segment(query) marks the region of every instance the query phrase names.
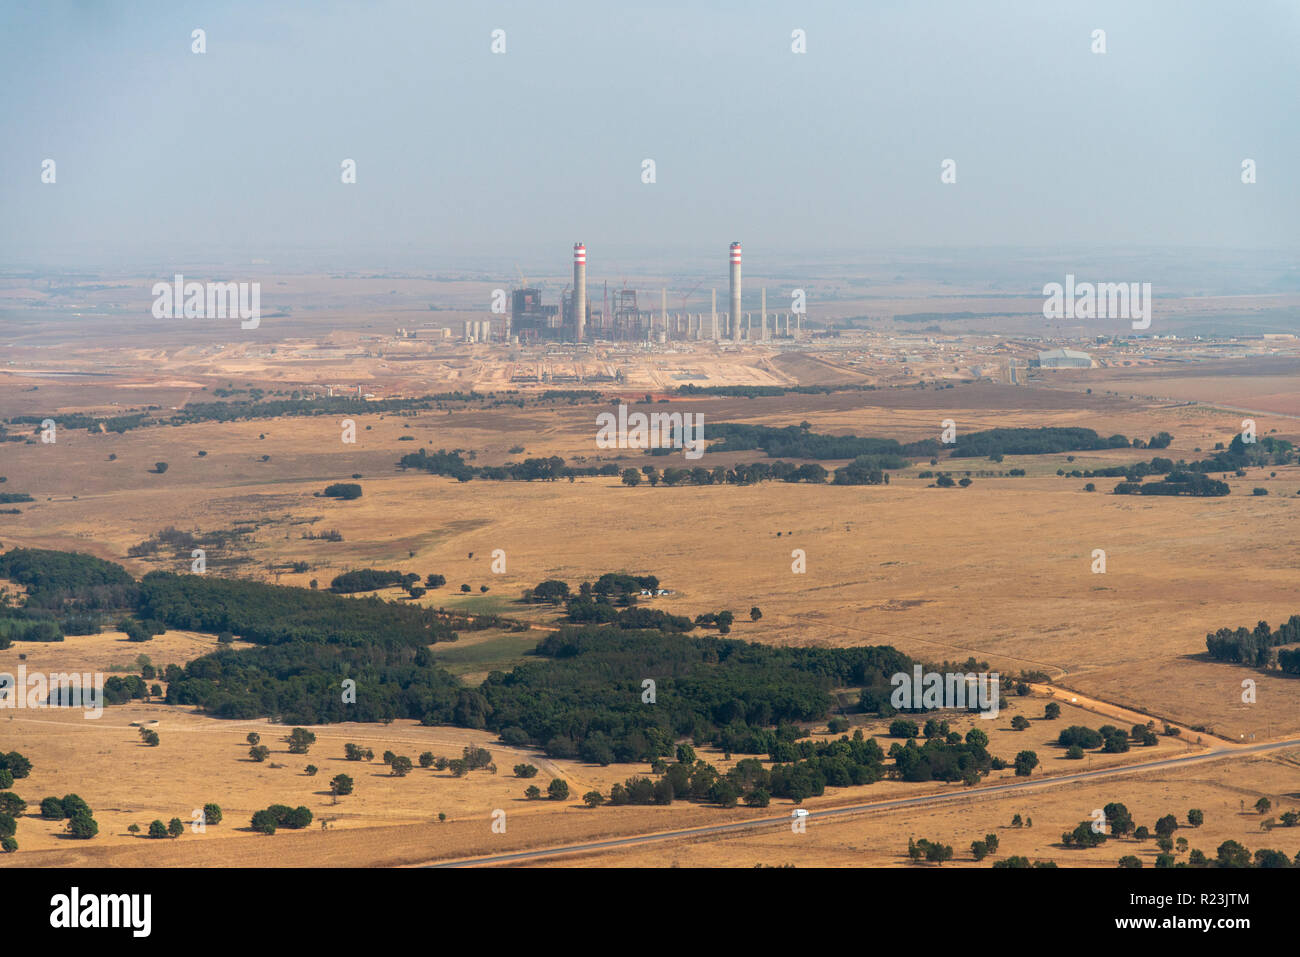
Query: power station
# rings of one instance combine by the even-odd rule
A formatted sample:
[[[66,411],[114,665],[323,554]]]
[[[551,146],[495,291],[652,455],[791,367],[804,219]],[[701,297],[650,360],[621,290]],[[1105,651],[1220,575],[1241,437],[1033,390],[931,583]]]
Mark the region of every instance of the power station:
[[[742,313],[742,243],[732,242],[729,248],[729,290],[728,313],[718,314],[716,287],[711,289],[711,311],[707,314],[684,312],[689,298],[703,283],[698,283],[681,300],[682,312],[669,312],[667,288],[661,288],[658,309],[638,307],[637,291],[623,283],[621,287],[605,291],[593,311],[587,293],[587,249],[584,243],[574,243],[572,284],[561,291],[559,305],[543,305],[541,287],[526,285],[512,290],[509,321],[505,326],[505,337],[527,343],[546,341],[581,343],[595,341],[662,342],[675,341],[754,342],[799,338],[804,332],[802,314],[768,313],[766,288],[760,290],[760,315],[756,326],[751,315]],[[467,328],[466,341],[484,341],[488,334],[486,329]],[[654,300],[645,296],[647,306]]]

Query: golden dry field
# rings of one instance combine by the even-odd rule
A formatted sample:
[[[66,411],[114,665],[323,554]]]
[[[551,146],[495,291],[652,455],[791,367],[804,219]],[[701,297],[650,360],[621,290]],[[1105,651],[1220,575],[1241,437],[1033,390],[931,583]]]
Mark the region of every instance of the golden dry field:
[[[211,571],[301,586],[365,566],[447,576],[447,585],[419,599],[428,606],[507,615],[548,628],[554,617],[517,601],[522,590],[549,578],[578,582],[611,570],[655,575],[674,593],[650,604],[679,615],[734,609],[733,637],[765,643],[834,646],[889,644],[926,662],[974,658],[1003,673],[1045,672],[1059,701],[1077,692],[1099,703],[1016,733],[1006,726],[1012,713],[1039,719],[1044,698],[1005,698],[989,750],[1010,759],[1019,748],[1037,749],[1045,776],[1078,770],[1051,741],[1066,723],[1106,724],[1106,712],[1181,724],[1184,736],[1107,759],[1121,763],[1300,734],[1300,682],[1205,660],[1205,634],[1221,627],[1281,622],[1300,608],[1293,544],[1300,539],[1300,468],[1293,465],[1230,477],[1227,499],[1124,497],[1107,494],[1118,479],[1096,479],[1097,491],[1055,473],[1149,459],[1146,449],[945,461],[938,468],[973,477],[970,488],[931,488],[924,460],[872,488],[770,483],[742,486],[627,488],[615,477],[539,483],[452,480],[397,468],[398,457],[420,448],[473,450],[477,466],[556,454],[578,465],[714,465],[761,460],[761,451],[712,455],[698,463],[595,448],[595,414],[609,406],[560,400],[356,416],[356,444],[344,444],[337,418],[295,417],[99,433],[64,428],[55,444],[3,444],[4,488],[36,499],[0,519],[0,545],[79,550],[125,564],[136,576],[155,569],[188,571],[188,556],[128,557],[128,550],[163,529],[241,532],[209,560]],[[21,850],[3,864],[413,864],[709,825],[780,813],[692,806],[584,809],[578,797],[647,769],[553,761],[504,747],[489,733],[412,724],[323,726],[310,756],[287,755],[282,726],[217,720],[155,702],[112,707],[96,722],[57,712],[0,711],[0,746],[30,754],[38,767],[18,790],[29,803]],[[1007,852],[1087,866],[1112,865],[1121,853],[1155,854],[1118,840],[1087,852],[1053,846],[1097,805],[1120,799],[1142,820],[1197,805],[1206,809],[1204,851],[1231,837],[1249,846],[1294,846],[1228,806],[1247,794],[1294,795],[1300,788],[1296,759],[1275,753],[962,802],[812,821],[805,836],[787,828],[616,849],[562,859],[566,863],[647,865],[904,864],[907,834],[953,842],[960,867],[970,840],[997,828]],[[1193,460],[1239,431],[1241,415],[1201,405],[1107,394],[1063,386],[976,385],[754,398],[675,398],[657,410],[700,412],[706,423],[790,425],[910,441],[937,436],[945,418],[964,433],[995,427],[1079,426],[1141,438],[1165,430],[1176,436],[1163,456]],[[113,384],[0,374],[0,404],[9,415],[211,401],[203,386],[273,384],[265,362],[213,374],[217,359],[177,369]],[[22,652],[30,669],[124,671],[141,651],[157,666],[188,661],[216,647],[213,637],[172,631],[140,645],[114,633],[0,651],[0,670],[14,670]],[[540,633],[473,632],[433,649],[440,661],[470,684],[521,659]],[[396,779],[381,765],[343,761],[347,740],[414,756],[426,750],[454,757],[469,743],[491,749],[499,773],[473,772],[464,780],[422,768]],[[33,814],[41,797],[76,792],[91,802],[102,830],[94,842],[70,841]],[[165,843],[129,836],[127,825],[189,815],[208,801],[225,809],[224,824]],[[249,814],[271,803],[304,804],[331,826],[265,838],[247,828]],[[571,783],[569,802],[527,802],[509,767],[525,760]],[[958,789],[888,781],[806,802],[813,809]],[[1216,378],[1213,402],[1247,407],[1259,394]],[[319,497],[323,486],[357,476],[365,494],[353,502]],[[1297,439],[1295,420],[1258,413],[1258,433]],[[333,802],[326,781],[338,771],[357,772],[357,793]],[[268,764],[250,761],[244,736],[254,728],[273,749]],[[143,747],[129,722],[157,718],[162,746]],[[401,378],[381,394],[419,394],[447,384]],[[1242,679],[1258,682],[1259,704],[1241,704]],[[1032,830],[1005,826],[1021,810],[1035,818]],[[492,833],[489,816],[506,810],[507,833]],[[1105,574],[1093,573],[1094,549],[1105,550]],[[506,572],[492,572],[493,551],[505,551]],[[806,572],[792,571],[793,551],[805,553]],[[883,723],[862,726],[888,746]],[[305,538],[335,529],[341,542]]]

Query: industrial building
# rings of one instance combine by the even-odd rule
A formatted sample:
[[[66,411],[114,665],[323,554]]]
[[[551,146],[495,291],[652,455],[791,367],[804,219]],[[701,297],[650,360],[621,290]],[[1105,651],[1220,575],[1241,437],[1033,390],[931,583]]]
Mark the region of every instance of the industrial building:
[[[1092,368],[1093,360],[1089,354],[1069,349],[1062,348],[1039,352],[1037,359],[1031,360],[1030,366],[1045,369]]]
[[[638,306],[638,291],[625,285],[611,292],[604,283],[599,309],[592,306],[587,287],[587,251],[584,243],[573,244],[573,283],[562,290],[557,305],[543,305],[541,287],[526,284],[512,291],[509,317],[500,333],[503,340],[530,343],[549,341],[583,342],[596,340],[636,342],[707,341],[721,342],[766,341],[775,338],[796,339],[804,334],[802,314],[768,312],[766,289],[761,289],[759,317],[742,311],[741,242],[731,242],[729,249],[729,312],[717,312],[717,288],[712,289],[710,313],[668,312],[668,289],[661,288],[657,309]],[[465,341],[489,341],[490,331],[466,322]],[[683,310],[689,297],[699,285],[682,299]]]

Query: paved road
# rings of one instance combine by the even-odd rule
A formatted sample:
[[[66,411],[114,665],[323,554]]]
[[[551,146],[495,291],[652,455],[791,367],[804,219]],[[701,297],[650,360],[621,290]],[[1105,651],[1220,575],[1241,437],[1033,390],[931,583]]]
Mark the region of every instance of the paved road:
[[[835,817],[872,811],[928,806],[1020,791],[1055,787],[1096,779],[1220,760],[1234,759],[1300,746],[1300,737],[1281,741],[1249,746],[1216,748],[1209,751],[1182,755],[1159,760],[986,786],[964,789],[946,794],[928,795],[811,811],[805,821],[827,820]],[[460,867],[515,862],[645,843],[669,841],[778,826],[787,826],[791,819],[788,815],[724,824],[637,835],[617,839],[428,864],[432,867]]]

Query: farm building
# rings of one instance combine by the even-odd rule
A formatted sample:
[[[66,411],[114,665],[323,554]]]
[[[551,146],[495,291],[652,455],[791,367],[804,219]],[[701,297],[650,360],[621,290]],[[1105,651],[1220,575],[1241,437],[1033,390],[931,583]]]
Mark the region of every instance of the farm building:
[[[1046,369],[1079,368],[1092,368],[1093,359],[1089,354],[1069,349],[1055,349],[1039,352],[1037,360],[1031,360],[1031,365]]]

